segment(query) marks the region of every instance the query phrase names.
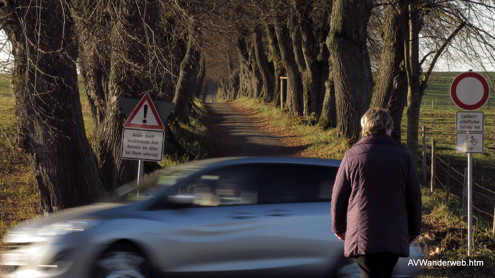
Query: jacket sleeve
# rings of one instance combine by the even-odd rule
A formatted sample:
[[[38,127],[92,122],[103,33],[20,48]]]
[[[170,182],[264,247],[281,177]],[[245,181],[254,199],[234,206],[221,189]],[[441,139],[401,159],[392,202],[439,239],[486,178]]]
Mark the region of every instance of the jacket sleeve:
[[[412,160],[410,159],[409,167],[409,171],[407,183],[406,188],[406,198],[408,214],[408,230],[410,238],[414,238],[420,235],[421,222],[422,214],[421,193],[417,175],[415,167],[412,164]]]
[[[347,210],[349,199],[352,189],[350,180],[348,175],[347,164],[347,160],[346,156],[344,156],[336,176],[333,188],[332,199],[332,207],[331,214],[333,219],[332,224],[332,232],[339,234],[343,234],[346,232],[347,224]]]

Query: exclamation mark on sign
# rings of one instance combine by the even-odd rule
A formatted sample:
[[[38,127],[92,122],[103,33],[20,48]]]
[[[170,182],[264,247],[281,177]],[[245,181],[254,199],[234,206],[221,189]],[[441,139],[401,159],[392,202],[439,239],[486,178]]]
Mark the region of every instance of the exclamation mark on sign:
[[[147,123],[146,117],[147,117],[148,104],[147,106],[145,103],[144,108],[144,114],[143,123]]]

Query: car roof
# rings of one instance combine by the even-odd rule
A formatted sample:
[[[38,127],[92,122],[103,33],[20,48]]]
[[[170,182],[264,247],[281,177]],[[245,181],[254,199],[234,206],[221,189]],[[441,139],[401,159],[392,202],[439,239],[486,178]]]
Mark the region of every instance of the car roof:
[[[317,166],[334,167],[338,167],[340,164],[340,160],[328,159],[317,158],[295,157],[223,157],[221,158],[216,158],[193,161],[183,165],[183,166],[187,166],[203,168],[213,168],[246,164],[282,164],[305,165]]]

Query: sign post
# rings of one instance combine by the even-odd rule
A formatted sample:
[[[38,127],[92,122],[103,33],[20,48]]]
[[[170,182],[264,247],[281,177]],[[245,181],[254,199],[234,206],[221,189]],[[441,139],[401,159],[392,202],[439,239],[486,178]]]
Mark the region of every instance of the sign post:
[[[149,94],[145,94],[136,105],[126,120],[122,134],[122,159],[138,160],[138,169],[137,184],[141,184],[144,173],[144,161],[161,161],[163,157],[163,151],[165,139],[165,126]],[[173,110],[173,105],[170,106]]]
[[[468,202],[467,206],[468,222],[468,256],[472,255],[472,243],[473,239],[472,226],[472,190],[473,180],[472,153],[483,153],[484,133],[484,116],[483,112],[472,112],[460,111],[456,113],[456,151],[459,153],[468,153],[467,188]],[[489,87],[487,82],[483,76],[475,72],[469,71],[459,75],[452,81],[450,93],[452,100],[458,107],[464,110],[476,110],[482,107],[488,99],[489,95]]]

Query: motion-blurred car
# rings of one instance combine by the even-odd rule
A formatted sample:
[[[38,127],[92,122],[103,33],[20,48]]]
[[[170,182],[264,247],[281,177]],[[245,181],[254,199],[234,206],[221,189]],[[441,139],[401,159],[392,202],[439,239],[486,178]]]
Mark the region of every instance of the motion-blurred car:
[[[95,277],[158,277],[162,275],[189,274],[200,277],[212,275],[229,274],[264,274],[277,274],[303,276],[335,276],[348,277],[359,276],[359,271],[354,261],[342,258],[343,244],[331,233],[331,218],[329,214],[331,189],[340,161],[332,160],[300,158],[227,158],[198,161],[158,171],[149,176],[142,185],[127,185],[120,188],[116,198],[110,203],[103,203],[61,211],[18,226],[6,235],[3,246],[5,250],[0,261],[4,270],[3,277],[68,277],[72,278]],[[407,265],[409,258],[401,258],[394,271],[396,277],[415,276],[419,269]],[[411,258],[418,258],[422,255],[418,248],[411,246]]]

